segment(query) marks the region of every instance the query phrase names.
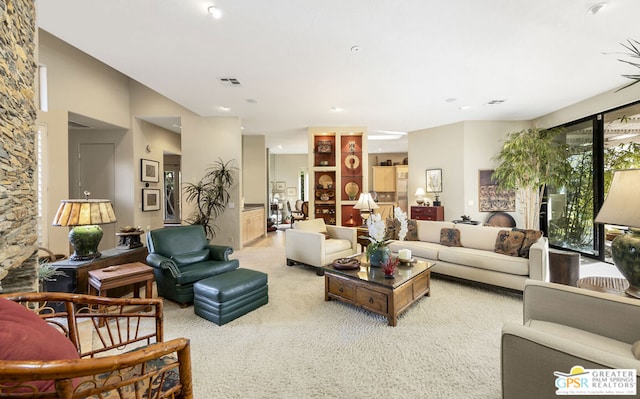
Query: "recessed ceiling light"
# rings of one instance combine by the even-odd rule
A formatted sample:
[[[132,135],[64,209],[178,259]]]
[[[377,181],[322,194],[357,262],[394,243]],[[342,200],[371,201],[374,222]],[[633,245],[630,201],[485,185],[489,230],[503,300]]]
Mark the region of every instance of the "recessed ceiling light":
[[[208,13],[215,19],[220,19],[222,16],[222,10],[219,8],[215,6],[209,6],[207,9]]]
[[[469,105],[463,105],[458,108],[461,110],[467,110],[473,108]]]
[[[229,107],[224,106],[220,106],[219,109],[220,110],[226,112],[232,111],[231,110],[231,108]]]
[[[356,45],[350,48],[350,51],[353,53],[357,53],[361,51],[361,47]]]
[[[251,99],[247,99],[246,101],[247,103],[256,104],[258,101],[255,99],[249,98]]]
[[[342,112],[343,110],[342,108],[338,107],[332,107],[331,110],[333,112]]]
[[[608,5],[608,2],[600,2],[590,6],[588,9],[588,13],[594,15],[596,14],[603,9]]]

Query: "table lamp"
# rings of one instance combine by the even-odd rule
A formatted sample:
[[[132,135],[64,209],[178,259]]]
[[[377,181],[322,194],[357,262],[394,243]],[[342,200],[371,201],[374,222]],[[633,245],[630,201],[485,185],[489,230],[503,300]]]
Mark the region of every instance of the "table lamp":
[[[415,197],[417,204],[421,206],[424,205],[424,201],[425,191],[423,187],[418,187],[415,193]]]
[[[367,219],[369,218],[371,214],[374,209],[378,209],[379,207],[375,202],[372,197],[370,193],[361,193],[357,202],[353,208],[358,209],[363,222],[363,226],[366,226]]]
[[[595,223],[609,224],[629,227],[629,232],[618,236],[613,240],[611,245],[613,261],[620,272],[630,283],[625,293],[640,299],[640,204],[638,200],[640,196],[640,169],[615,171],[609,191],[603,205],[595,219]]]
[[[69,259],[75,261],[82,261],[89,260],[100,257],[101,253],[98,250],[98,246],[103,235],[103,229],[98,225],[103,224],[114,223],[116,220],[112,205],[109,200],[100,199],[92,200],[87,197],[91,194],[85,191],[85,199],[62,200],[53,222],[53,226],[68,226],[73,227],[69,233],[69,241],[74,250]]]

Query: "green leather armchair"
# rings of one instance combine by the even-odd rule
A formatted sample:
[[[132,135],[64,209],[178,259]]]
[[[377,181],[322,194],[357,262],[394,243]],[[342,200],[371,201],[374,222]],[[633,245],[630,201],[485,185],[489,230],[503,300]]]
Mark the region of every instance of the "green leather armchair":
[[[210,245],[206,237],[203,226],[199,225],[190,225],[188,226],[172,227],[154,230],[147,233],[147,244],[149,253],[146,259],[148,264],[154,268],[154,274],[157,286],[158,295],[184,305],[193,303],[193,284],[202,279],[230,271],[239,268],[239,263],[237,259],[229,259],[228,256],[234,251],[230,246]]]

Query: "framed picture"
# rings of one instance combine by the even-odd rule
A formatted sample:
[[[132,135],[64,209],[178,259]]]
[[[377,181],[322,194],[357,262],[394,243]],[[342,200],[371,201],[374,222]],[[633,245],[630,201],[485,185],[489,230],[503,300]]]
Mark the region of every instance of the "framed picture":
[[[160,210],[160,205],[161,201],[160,194],[160,189],[155,189],[143,188],[142,191],[142,211],[155,211]]]
[[[149,160],[145,159],[141,159],[141,181],[146,182],[155,182],[155,183],[159,182],[159,162],[157,161]]]
[[[292,197],[296,196],[296,187],[287,187],[287,196]]]
[[[433,193],[438,193],[442,192],[442,169],[426,169],[426,192]]]
[[[275,184],[275,191],[280,192],[284,192],[286,188],[286,182],[282,181],[277,181]]]
[[[494,170],[479,170],[479,212],[494,212],[498,211],[509,212],[515,212],[516,195],[515,190],[499,190],[497,182],[493,178],[493,174]]]

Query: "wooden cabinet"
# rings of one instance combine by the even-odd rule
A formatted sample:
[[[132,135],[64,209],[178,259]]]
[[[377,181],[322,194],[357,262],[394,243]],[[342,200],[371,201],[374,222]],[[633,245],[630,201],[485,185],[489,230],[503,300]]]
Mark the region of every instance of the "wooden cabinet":
[[[411,206],[411,219],[422,220],[440,221],[444,221],[444,207],[440,206]]]
[[[244,210],[242,213],[241,229],[242,235],[242,241],[243,245],[265,235],[266,225],[266,220],[264,208],[255,208]]]
[[[368,163],[366,155],[366,128],[348,128],[337,127],[333,128],[309,128],[309,165],[310,179],[309,202],[309,218],[323,218],[325,223],[331,225],[356,226],[361,224],[360,213],[353,208],[360,194],[367,185],[367,177]]]
[[[373,190],[377,192],[396,192],[396,176],[395,167],[391,166],[375,166],[372,168]]]

